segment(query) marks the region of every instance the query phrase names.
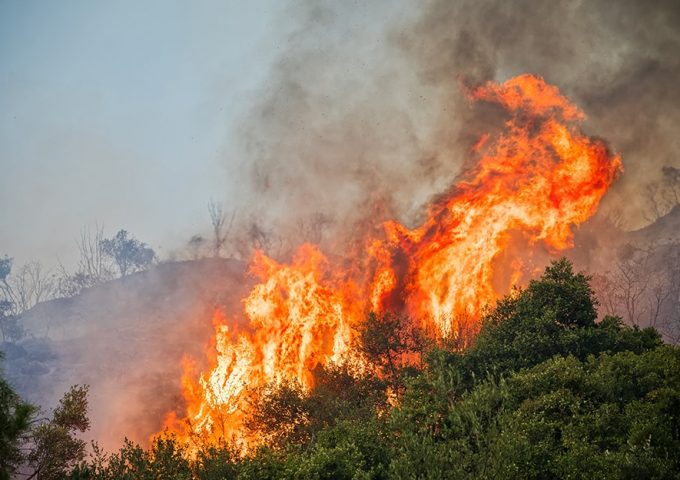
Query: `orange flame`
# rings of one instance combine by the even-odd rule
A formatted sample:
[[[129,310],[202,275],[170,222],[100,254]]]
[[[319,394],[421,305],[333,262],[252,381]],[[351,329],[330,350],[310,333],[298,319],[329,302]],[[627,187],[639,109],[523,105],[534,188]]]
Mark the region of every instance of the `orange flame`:
[[[250,272],[261,280],[244,300],[244,311],[249,320],[252,331],[233,335],[220,310],[215,313],[215,353],[210,372],[201,375],[197,383],[191,380],[191,373],[183,378],[183,391],[187,406],[187,416],[181,423],[173,412],[166,420],[166,428],[184,438],[194,437],[194,443],[224,439],[235,440],[245,446],[250,440],[243,430],[243,421],[260,387],[294,380],[308,389],[312,381],[311,371],[320,364],[339,363],[352,354],[349,350],[352,334],[349,319],[358,317],[348,299],[352,298],[350,284],[334,278],[327,260],[315,246],[306,244],[301,247],[290,265],[279,264],[259,251],[255,252]],[[190,371],[190,366],[185,363],[185,372]]]
[[[244,301],[244,312],[250,323],[250,332],[232,333],[220,313],[215,314],[215,352],[210,369],[196,382],[187,363],[183,389],[187,406],[184,421],[171,414],[165,423],[169,430],[186,439],[196,435],[208,441],[232,437],[245,445],[257,442],[244,432],[243,422],[259,387],[293,381],[310,388],[313,368],[354,356],[353,331],[369,311],[402,310],[441,337],[456,335],[463,329],[475,329],[482,308],[498,299],[496,261],[517,233],[530,247],[539,241],[552,250],[568,249],[572,243],[572,227],[588,219],[621,169],[620,157],[610,154],[604,142],[584,136],[578,127],[585,115],[539,76],[522,75],[500,84],[490,82],[469,92],[470,99],[498,103],[510,114],[503,133],[495,136],[484,134],[473,150],[477,165],[465,173],[458,183],[429,207],[426,221],[413,231],[394,221],[384,223],[384,237],[366,239],[364,258],[351,261],[352,267],[331,264],[315,246],[304,244],[289,265],[279,263],[256,251],[250,270],[260,281]],[[522,264],[518,257],[509,263],[505,289],[520,279]]]
[[[431,319],[442,336],[451,333],[457,318],[476,318],[482,306],[491,304],[498,296],[493,288],[494,260],[507,244],[511,232],[520,230],[530,244],[541,240],[554,249],[564,249],[571,246],[572,238],[571,226],[581,224],[594,213],[601,198],[621,169],[620,157],[610,155],[604,143],[582,136],[577,125],[585,116],[554,88],[538,77],[523,74],[500,85],[491,83],[470,92],[471,98],[499,102],[512,115],[505,125],[506,132],[475,147],[480,157],[475,167],[439,201],[431,205],[426,223],[414,230],[408,230],[394,221],[386,223],[389,241],[404,252],[408,262],[408,272],[405,284],[408,311],[416,318]],[[518,280],[520,263],[516,261],[510,278]]]

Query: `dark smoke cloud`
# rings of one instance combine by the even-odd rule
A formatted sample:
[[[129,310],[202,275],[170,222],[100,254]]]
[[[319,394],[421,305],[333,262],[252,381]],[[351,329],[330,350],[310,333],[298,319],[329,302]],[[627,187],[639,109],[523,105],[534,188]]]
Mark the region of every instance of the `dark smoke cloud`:
[[[470,146],[480,133],[498,127],[496,117],[481,106],[471,108],[460,85],[493,80],[501,81],[524,72],[539,74],[558,87],[586,112],[588,133],[605,137],[623,158],[626,171],[607,198],[603,210],[624,206],[629,227],[641,224],[645,183],[657,181],[663,165],[679,165],[680,81],[680,1],[638,1],[462,1],[436,0],[414,4],[387,2],[298,2],[288,12],[299,26],[290,34],[286,47],[237,139],[243,148],[243,161],[232,175],[249,180],[241,185],[242,209],[249,209],[263,222],[283,231],[319,210],[333,217],[339,233],[379,198],[385,215],[413,223],[426,200],[450,184],[463,166]]]
[[[680,116],[680,1],[577,1],[541,2],[524,0],[515,2],[434,1],[430,3],[410,34],[403,36],[401,43],[415,60],[424,80],[455,99],[450,80],[454,75],[468,75],[479,81],[490,79],[502,80],[522,72],[536,73],[557,86],[580,106],[589,117],[588,127],[591,133],[604,136],[623,157],[626,173],[614,188],[608,200],[611,205],[625,200],[629,223],[635,224],[641,221],[641,198],[645,183],[658,180],[663,165],[680,165],[678,155],[679,139],[676,133]]]

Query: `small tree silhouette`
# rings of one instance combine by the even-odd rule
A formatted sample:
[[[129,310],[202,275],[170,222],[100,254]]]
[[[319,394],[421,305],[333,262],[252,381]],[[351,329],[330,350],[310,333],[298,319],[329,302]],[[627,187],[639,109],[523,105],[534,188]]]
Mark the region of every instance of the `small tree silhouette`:
[[[128,234],[127,230],[120,230],[112,239],[103,239],[101,242],[102,251],[113,260],[119,270],[121,277],[125,277],[128,274],[148,268],[153,262],[156,256],[154,250]]]

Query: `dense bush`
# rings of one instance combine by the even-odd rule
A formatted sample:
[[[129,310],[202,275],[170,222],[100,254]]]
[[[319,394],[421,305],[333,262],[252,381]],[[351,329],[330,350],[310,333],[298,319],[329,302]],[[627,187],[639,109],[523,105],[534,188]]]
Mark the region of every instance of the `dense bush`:
[[[267,389],[247,425],[261,434],[266,446],[240,457],[228,444],[207,447],[193,459],[179,442],[171,438],[159,440],[146,450],[130,443],[109,457],[98,455],[72,471],[72,478],[108,479],[370,479],[409,478],[500,479],[680,478],[680,348],[663,344],[655,330],[626,327],[616,316],[597,321],[596,305],[587,276],[572,271],[571,263],[561,259],[547,268],[543,277],[510,294],[485,316],[476,342],[465,352],[417,341],[418,335],[393,331],[403,326],[404,318],[370,316],[360,335],[363,350],[374,366],[377,376],[348,367],[328,367],[315,370],[315,386],[308,392],[291,383]],[[398,363],[396,358],[418,358],[417,362]],[[399,395],[391,406],[386,390]]]

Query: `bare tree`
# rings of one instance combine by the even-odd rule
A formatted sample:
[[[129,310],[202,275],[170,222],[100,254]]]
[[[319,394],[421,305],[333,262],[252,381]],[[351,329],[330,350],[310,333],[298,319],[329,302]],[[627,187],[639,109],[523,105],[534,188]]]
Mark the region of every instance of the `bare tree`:
[[[4,300],[0,300],[0,334],[2,337],[2,343],[23,338],[25,332],[23,328],[18,321],[19,319],[17,315],[13,313],[13,305],[11,302]]]
[[[644,193],[645,208],[643,211],[643,215],[646,220],[651,223],[655,222],[665,214],[665,209],[659,198],[659,184],[650,184],[646,186]]]
[[[303,243],[309,243],[318,244],[322,241],[324,233],[333,222],[333,219],[328,215],[321,212],[316,212],[306,219],[301,219],[297,222],[298,234]]]
[[[2,301],[5,302],[5,308],[13,311],[15,302],[14,292],[10,283],[10,276],[12,268],[13,259],[4,254],[4,257],[0,258],[0,292],[3,296]]]
[[[78,294],[83,290],[106,282],[114,277],[113,266],[110,259],[103,250],[104,232],[102,225],[96,224],[93,230],[88,227],[82,228],[79,238],[76,242],[79,253],[79,259],[75,273],[70,273],[63,264],[59,263],[59,294],[67,298]]]
[[[631,258],[618,262],[617,267],[617,271],[614,275],[616,291],[618,298],[624,309],[626,318],[634,325],[640,325],[642,312],[641,307],[642,299],[646,292],[649,279],[646,262],[649,258],[646,254],[639,257],[632,256]]]
[[[627,245],[621,254],[614,270],[594,277],[592,285],[606,314],[611,315],[618,315],[631,324],[644,327],[656,327],[669,341],[680,342],[680,243],[672,242],[663,244],[651,245],[644,248]]]
[[[235,212],[232,212],[229,223],[225,226],[227,216],[223,209],[223,206],[221,202],[216,202],[211,199],[208,205],[209,212],[213,229],[213,256],[216,258],[220,256],[223,247],[231,230],[235,216]]]
[[[272,230],[265,229],[262,225],[255,221],[252,221],[247,232],[247,235],[251,249],[261,250],[268,254],[268,255],[276,257],[282,251],[284,243],[282,237],[278,235]]]
[[[252,217],[245,223],[240,224],[234,235],[233,248],[233,256],[242,260],[248,260],[255,250],[260,250],[264,252],[269,256],[273,258],[280,258],[282,254],[287,253],[285,249],[285,243],[282,236],[278,234],[272,229],[265,228],[255,217]]]
[[[79,241],[77,242],[80,255],[78,271],[93,279],[98,283],[108,280],[112,277],[111,265],[102,247],[104,238],[103,227],[96,223],[94,232],[87,227],[82,229]]]
[[[611,277],[611,272],[607,272],[605,273],[597,273],[592,275],[591,286],[596,293],[599,304],[601,308],[600,313],[609,316],[614,316],[618,315],[618,303],[616,287]]]
[[[662,168],[662,177],[663,193],[666,203],[672,208],[676,205],[680,204],[680,168],[676,168],[671,166],[666,166]]]
[[[21,268],[18,275],[15,279],[19,296],[21,303],[21,310],[25,311],[39,303],[53,298],[57,291],[56,275],[50,270],[45,270],[39,261],[31,261]]]
[[[16,274],[11,274],[12,266],[12,260],[6,256],[0,260],[0,292],[2,296],[0,300],[3,305],[3,311],[8,315],[19,315],[39,303],[53,298],[57,292],[57,282],[56,275],[49,270],[45,270],[39,261],[30,261],[20,268]]]

